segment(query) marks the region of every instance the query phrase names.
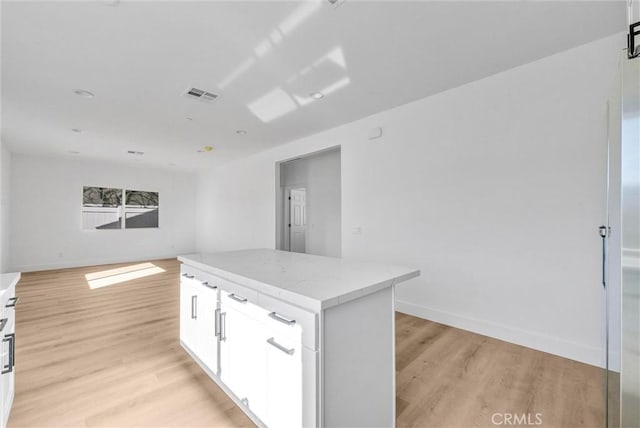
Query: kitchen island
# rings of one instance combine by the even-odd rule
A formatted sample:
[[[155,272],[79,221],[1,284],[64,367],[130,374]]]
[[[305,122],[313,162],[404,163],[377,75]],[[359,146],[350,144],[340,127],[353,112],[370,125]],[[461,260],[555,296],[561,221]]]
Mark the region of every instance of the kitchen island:
[[[265,249],[239,251],[181,256],[180,323],[181,345],[258,426],[278,427],[311,426],[352,426],[371,427],[395,425],[394,285],[420,275],[417,269]]]

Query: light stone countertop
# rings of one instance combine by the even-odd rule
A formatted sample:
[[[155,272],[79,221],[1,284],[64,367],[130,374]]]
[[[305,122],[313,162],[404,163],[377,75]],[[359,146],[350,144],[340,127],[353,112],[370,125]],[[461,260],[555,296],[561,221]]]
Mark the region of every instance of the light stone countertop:
[[[235,251],[214,253],[199,253],[179,256],[178,260],[197,269],[216,275],[257,291],[317,312],[375,292],[415,277],[419,276],[419,270],[400,266],[389,265],[339,258],[319,256],[267,249],[252,249]]]

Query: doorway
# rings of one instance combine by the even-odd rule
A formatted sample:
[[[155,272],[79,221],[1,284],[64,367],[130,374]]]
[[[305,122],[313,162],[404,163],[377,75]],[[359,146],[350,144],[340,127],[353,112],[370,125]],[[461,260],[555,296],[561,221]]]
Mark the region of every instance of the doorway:
[[[276,163],[276,248],[280,250],[318,255],[340,257],[341,253],[341,152],[339,147]]]

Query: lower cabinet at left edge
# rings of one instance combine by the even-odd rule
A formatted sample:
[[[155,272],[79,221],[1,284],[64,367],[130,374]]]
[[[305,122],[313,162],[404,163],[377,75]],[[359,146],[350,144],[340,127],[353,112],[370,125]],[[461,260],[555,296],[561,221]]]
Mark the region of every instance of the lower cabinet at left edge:
[[[15,286],[16,278],[7,289],[2,290],[0,297],[0,335],[1,339],[0,344],[0,395],[1,399],[0,408],[0,425],[2,428],[6,427],[14,397],[15,381],[15,364],[16,360],[15,355],[16,336],[15,331],[15,307],[18,300],[15,294]]]

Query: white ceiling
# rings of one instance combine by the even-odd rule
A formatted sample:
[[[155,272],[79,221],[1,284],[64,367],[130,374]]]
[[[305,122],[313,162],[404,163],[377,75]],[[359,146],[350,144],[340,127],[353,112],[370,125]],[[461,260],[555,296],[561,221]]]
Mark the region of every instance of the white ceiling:
[[[348,122],[625,30],[625,2],[479,2],[366,2],[347,0],[336,9],[325,0],[309,2],[136,2],[123,0],[115,7],[105,0],[78,2],[2,2],[2,139],[16,152],[95,158],[187,169],[209,167]],[[221,94],[221,98],[211,105],[180,96],[190,86]],[[74,95],[73,89],[85,89],[96,93],[92,100]],[[325,97],[319,101],[308,98],[312,91],[324,91]],[[215,147],[211,153],[197,153],[205,144]],[[143,156],[127,155],[128,150],[143,151]],[[238,129],[248,130],[246,135],[235,134]]]

